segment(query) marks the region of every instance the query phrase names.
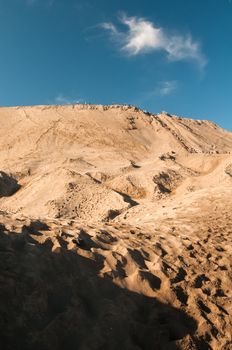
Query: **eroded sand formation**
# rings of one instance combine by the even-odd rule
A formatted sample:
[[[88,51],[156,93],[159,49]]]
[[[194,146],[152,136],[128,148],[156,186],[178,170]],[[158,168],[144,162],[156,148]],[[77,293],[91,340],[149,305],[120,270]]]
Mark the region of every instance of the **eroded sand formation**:
[[[192,120],[166,114],[152,115],[130,106],[71,105],[0,108],[0,297],[0,349],[175,349],[232,349],[231,333],[232,293],[231,271],[232,205],[232,134],[209,121]]]

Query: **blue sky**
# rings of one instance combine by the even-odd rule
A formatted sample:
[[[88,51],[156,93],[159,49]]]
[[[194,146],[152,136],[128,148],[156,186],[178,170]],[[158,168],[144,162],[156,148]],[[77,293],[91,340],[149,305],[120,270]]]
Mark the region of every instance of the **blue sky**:
[[[232,0],[45,0],[0,0],[0,105],[5,106],[81,102],[105,104],[118,103],[132,104],[155,113],[164,110],[172,114],[201,119],[210,119],[232,131]]]

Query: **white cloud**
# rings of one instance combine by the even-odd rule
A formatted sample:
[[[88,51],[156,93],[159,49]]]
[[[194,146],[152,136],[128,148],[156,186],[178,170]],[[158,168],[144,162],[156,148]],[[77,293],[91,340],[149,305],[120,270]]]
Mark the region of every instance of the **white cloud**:
[[[162,44],[164,40],[163,33],[161,28],[155,28],[152,23],[140,18],[133,17],[129,18],[124,15],[121,19],[122,23],[127,26],[129,30],[125,35],[125,42],[123,48],[125,50],[131,54],[134,55],[138,54],[142,52],[145,52],[162,48]]]
[[[136,105],[142,105],[146,103],[147,101],[156,100],[161,98],[165,98],[175,92],[179,87],[179,82],[175,80],[167,80],[163,81],[160,81],[156,82],[154,88],[143,92],[139,98],[133,103]]]
[[[114,25],[115,24],[109,23],[102,23],[101,27],[112,32],[113,35],[119,35],[119,33],[117,29]]]
[[[175,80],[165,80],[167,81],[163,81],[157,82],[156,87],[151,91],[147,92],[144,96],[144,98],[145,100],[153,98],[157,96],[163,97],[172,94],[178,87],[178,82]]]
[[[177,89],[177,82],[175,81],[162,81],[164,82],[160,82],[160,83],[156,90],[156,93],[162,96],[166,96],[170,94]]]
[[[198,63],[199,66],[203,68],[207,62],[205,56],[202,54],[199,42],[193,40],[190,35],[171,35],[164,29],[160,27],[156,27],[153,23],[143,18],[135,17],[127,17],[125,14],[120,17],[120,22],[127,27],[127,31],[121,31],[112,23],[103,23],[102,27],[106,30],[110,31],[112,38],[116,40],[119,44],[121,49],[130,55],[136,55],[153,51],[164,50],[171,61],[192,60]]]
[[[68,97],[65,96],[61,94],[59,94],[55,99],[55,103],[58,104],[76,104],[85,102],[82,100],[84,99],[75,99]]]

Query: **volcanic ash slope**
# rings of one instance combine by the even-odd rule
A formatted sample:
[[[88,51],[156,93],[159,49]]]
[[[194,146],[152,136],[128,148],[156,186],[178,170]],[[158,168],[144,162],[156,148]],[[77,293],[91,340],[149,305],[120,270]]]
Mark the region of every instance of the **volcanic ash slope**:
[[[130,106],[72,105],[0,108],[0,306],[0,349],[116,349],[199,349],[228,350],[232,348],[231,330],[232,298],[231,265],[232,209],[232,134],[209,121],[186,119],[164,113],[153,115]]]

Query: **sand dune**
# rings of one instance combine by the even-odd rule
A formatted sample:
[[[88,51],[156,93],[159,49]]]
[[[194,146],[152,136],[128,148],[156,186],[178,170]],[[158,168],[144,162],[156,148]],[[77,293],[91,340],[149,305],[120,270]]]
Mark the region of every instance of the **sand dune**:
[[[164,349],[199,349],[228,350],[232,348],[231,321],[232,281],[231,277],[232,191],[232,133],[222,129],[212,122],[182,118],[163,113],[154,115],[130,106],[71,105],[0,108],[0,277],[1,281],[0,332],[0,349]]]

